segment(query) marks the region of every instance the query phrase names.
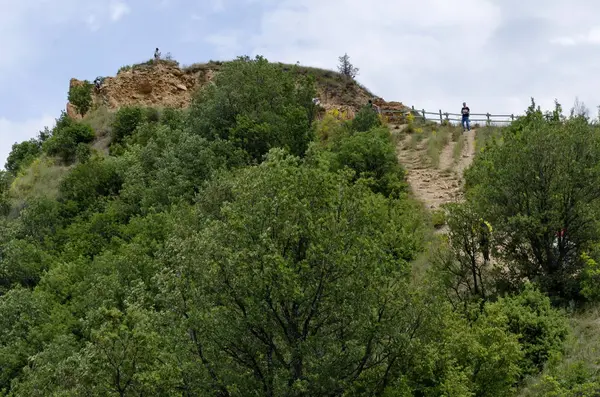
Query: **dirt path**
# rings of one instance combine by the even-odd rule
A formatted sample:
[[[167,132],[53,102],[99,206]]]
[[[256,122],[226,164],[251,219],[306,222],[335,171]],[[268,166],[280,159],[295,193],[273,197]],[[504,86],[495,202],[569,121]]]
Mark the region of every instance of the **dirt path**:
[[[443,149],[440,154],[439,170],[449,170],[452,168],[454,161],[453,153],[454,149],[458,142],[450,141]]]
[[[450,140],[440,152],[439,165],[436,169],[423,161],[428,141],[423,141],[413,149],[410,146],[411,138],[410,134],[397,146],[398,159],[407,170],[408,174],[407,178],[415,197],[421,201],[430,209],[438,209],[442,204],[458,201],[462,199],[463,172],[471,163],[474,157],[475,129],[462,135],[459,139],[464,139],[462,152],[456,162],[454,156],[455,146],[459,143]]]
[[[465,142],[462,153],[461,158],[456,167],[456,171],[462,180],[463,174],[466,169],[470,166],[474,158],[475,154],[475,130],[473,130],[464,134]]]

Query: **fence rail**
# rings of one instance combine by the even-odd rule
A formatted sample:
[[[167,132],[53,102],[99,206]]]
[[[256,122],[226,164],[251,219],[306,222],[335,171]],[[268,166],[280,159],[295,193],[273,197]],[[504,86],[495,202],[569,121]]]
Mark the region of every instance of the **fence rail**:
[[[443,112],[441,109],[436,112],[431,112],[424,109],[418,110],[413,105],[411,109],[404,110],[382,109],[380,113],[388,115],[391,114],[392,118],[397,118],[397,115],[401,115],[401,118],[405,118],[410,113],[425,120],[443,123],[458,122],[459,124],[462,120],[462,115],[458,113]],[[488,113],[471,113],[469,120],[474,123],[485,122],[486,124],[507,123],[513,122],[519,116],[512,114],[498,114],[496,115]]]

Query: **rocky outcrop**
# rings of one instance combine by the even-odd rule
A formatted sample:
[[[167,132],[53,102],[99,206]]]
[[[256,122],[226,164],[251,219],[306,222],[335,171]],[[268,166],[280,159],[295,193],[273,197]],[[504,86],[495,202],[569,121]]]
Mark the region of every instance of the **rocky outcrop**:
[[[191,103],[192,94],[203,82],[201,78],[202,70],[182,70],[174,63],[160,62],[156,64],[141,65],[121,71],[114,77],[108,77],[103,80],[100,89],[93,88],[93,99],[95,104],[104,105],[111,109],[116,109],[124,106],[133,105],[164,107],[175,107],[179,108],[186,107]]]

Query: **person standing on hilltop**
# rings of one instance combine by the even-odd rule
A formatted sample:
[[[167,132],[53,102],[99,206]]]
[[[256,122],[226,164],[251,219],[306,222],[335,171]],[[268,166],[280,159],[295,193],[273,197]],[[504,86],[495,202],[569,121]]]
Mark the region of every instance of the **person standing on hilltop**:
[[[470,120],[469,122],[470,111],[469,107],[466,104],[466,102],[463,102],[463,106],[461,110],[463,131],[470,131]]]
[[[161,55],[159,51],[159,48],[157,48],[155,49],[154,58],[155,62],[158,62],[160,58],[160,54]]]

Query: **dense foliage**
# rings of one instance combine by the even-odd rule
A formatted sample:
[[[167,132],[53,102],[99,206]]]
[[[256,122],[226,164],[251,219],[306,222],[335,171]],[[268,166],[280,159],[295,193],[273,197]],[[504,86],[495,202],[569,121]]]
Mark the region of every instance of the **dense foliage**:
[[[12,174],[16,174],[20,169],[28,166],[38,157],[41,152],[41,145],[36,139],[29,139],[31,140],[13,144],[12,149],[8,157],[5,165],[5,169]]]
[[[193,132],[208,140],[222,139],[227,140],[246,151],[252,158],[258,160],[273,147],[282,147],[299,156],[303,155],[313,137],[312,122],[317,114],[312,100],[316,95],[313,77],[300,75],[294,70],[285,70],[261,57],[255,59],[243,58],[226,65],[209,86],[198,95],[191,108],[188,123]]]
[[[595,203],[590,192],[581,187],[583,178],[595,177],[593,138],[585,138],[583,121],[556,122],[533,116],[514,125],[500,144],[493,143],[477,160],[468,180],[476,201],[451,209],[449,238],[441,243],[429,272],[417,278],[412,265],[427,252],[430,232],[425,211],[410,198],[391,134],[370,107],[363,108],[353,122],[328,117],[315,122],[313,81],[281,69],[260,58],[241,58],[223,67],[214,84],[199,92],[190,110],[123,108],[110,121],[110,152],[89,149],[95,133],[88,120],[76,121],[63,114],[54,128],[32,142],[16,145],[1,181],[3,213],[0,226],[0,396],[138,396],[142,395],[179,396],[510,396],[561,353],[569,328],[563,314],[551,305],[553,275],[540,263],[534,278],[542,288],[489,272],[490,260],[479,258],[484,245],[513,269],[525,273],[527,261],[514,252],[509,227],[541,227],[517,213],[517,220],[507,216],[507,202],[482,187],[493,177],[510,183],[507,166],[515,167],[517,160],[532,167],[536,164],[516,142],[537,142],[533,133],[519,135],[520,129],[551,128],[574,133],[573,142],[558,133],[563,149],[572,142],[573,167],[564,169],[574,181],[561,177],[549,185],[565,195],[551,200],[575,201],[563,214],[556,203],[544,210],[542,219],[569,219],[569,230],[577,225],[571,217],[590,225]],[[588,247],[588,285],[594,276],[593,234],[575,228],[576,253]],[[478,234],[479,218],[493,219],[495,227],[485,245]],[[56,168],[56,172],[25,172],[29,164]],[[525,239],[532,260],[538,260],[532,245],[535,232]],[[511,163],[503,163],[505,146],[515,153]],[[507,240],[501,257],[495,248]],[[30,186],[27,195],[14,186]],[[528,205],[518,201],[509,211]],[[577,263],[559,269],[581,269]]]
[[[581,255],[592,248],[599,236],[600,194],[600,136],[595,125],[582,115],[575,115],[568,118],[562,116],[560,106],[552,113],[544,114],[532,104],[526,115],[509,127],[501,137],[501,142],[488,145],[467,174],[467,183],[470,187],[470,200],[477,208],[478,214],[493,225],[496,255],[511,270],[503,273],[503,287],[510,289],[518,288],[522,277],[535,281],[556,300],[567,301],[580,299],[582,269],[584,265]]]
[[[88,80],[81,82],[81,84],[76,84],[71,86],[68,93],[68,101],[75,106],[79,114],[83,116],[91,109],[93,101],[92,98],[92,92],[93,86]]]

